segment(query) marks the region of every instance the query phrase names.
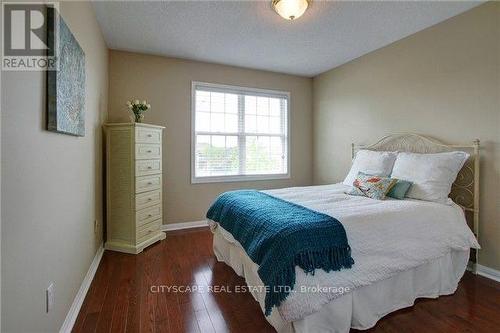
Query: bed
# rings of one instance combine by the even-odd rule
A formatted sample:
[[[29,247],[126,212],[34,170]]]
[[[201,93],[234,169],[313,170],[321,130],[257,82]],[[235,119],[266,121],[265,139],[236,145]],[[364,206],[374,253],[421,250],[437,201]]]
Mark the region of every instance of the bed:
[[[318,269],[314,275],[304,273],[300,268],[296,267],[296,280],[294,291],[265,318],[279,332],[348,332],[350,328],[367,329],[374,326],[379,319],[391,312],[413,305],[415,299],[422,297],[433,298],[454,293],[468,265],[474,271],[477,260],[479,216],[479,140],[468,146],[448,145],[417,134],[403,134],[384,137],[375,144],[367,146],[352,144],[353,157],[358,150],[391,151],[421,153],[435,153],[461,150],[470,154],[453,184],[449,204],[443,204],[412,199],[398,200],[376,200],[364,197],[346,195],[347,186],[342,184],[289,188],[264,191],[273,196],[337,218],[341,221],[349,238],[355,265],[350,269],[326,273]],[[214,236],[213,243],[214,252],[218,260],[226,263],[239,275],[245,278],[249,290],[264,311],[265,288],[257,272],[259,266],[253,262],[236,239],[216,222],[209,221]]]

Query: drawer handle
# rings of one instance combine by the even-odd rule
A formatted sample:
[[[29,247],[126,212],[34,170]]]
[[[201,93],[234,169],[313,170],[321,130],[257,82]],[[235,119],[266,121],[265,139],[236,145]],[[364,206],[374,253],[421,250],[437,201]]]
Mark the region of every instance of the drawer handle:
[[[152,182],[148,182],[148,185],[152,185],[153,183]]]
[[[152,169],[152,167],[150,166],[146,167],[149,169]]]
[[[148,153],[151,153],[153,151],[151,150],[147,150]]]
[[[152,198],[148,198],[147,201],[152,201],[153,199]]]
[[[152,136],[152,134],[148,134],[147,137],[151,138]]]

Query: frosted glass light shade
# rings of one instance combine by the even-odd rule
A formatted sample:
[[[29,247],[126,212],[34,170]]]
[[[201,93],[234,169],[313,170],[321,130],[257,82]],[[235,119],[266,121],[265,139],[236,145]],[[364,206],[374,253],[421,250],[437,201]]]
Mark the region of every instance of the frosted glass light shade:
[[[288,20],[294,20],[302,16],[308,7],[308,0],[273,0],[272,4],[275,11],[282,17]]]

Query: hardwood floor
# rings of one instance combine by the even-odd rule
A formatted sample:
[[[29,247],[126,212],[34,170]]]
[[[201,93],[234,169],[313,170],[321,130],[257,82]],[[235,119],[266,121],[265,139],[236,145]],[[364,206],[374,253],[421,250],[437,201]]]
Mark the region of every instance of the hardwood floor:
[[[212,235],[207,228],[167,233],[167,239],[148,248],[137,256],[106,251],[104,255],[74,326],[73,332],[226,332],[274,332],[273,328],[267,323],[256,302],[250,294],[221,292],[197,292],[185,293],[161,291],[161,286],[181,285],[186,286],[202,286],[206,289],[210,286],[227,286],[228,290],[234,290],[235,285],[244,285],[244,280],[236,275],[230,267],[216,261],[212,251]],[[496,332],[500,326],[500,284],[466,272],[455,295],[442,297],[436,300],[418,300],[414,307],[400,310],[385,317],[374,328],[363,332]]]

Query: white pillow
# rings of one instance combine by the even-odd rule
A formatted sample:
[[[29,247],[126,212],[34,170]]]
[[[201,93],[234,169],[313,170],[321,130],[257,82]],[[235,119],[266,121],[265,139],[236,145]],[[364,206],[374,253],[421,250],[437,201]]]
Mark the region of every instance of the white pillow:
[[[469,154],[459,151],[440,153],[433,154],[399,153],[393,168],[391,177],[409,181],[413,183],[406,195],[408,197],[416,199],[446,203],[453,183],[462,167],[469,156]]]
[[[359,150],[357,153],[348,174],[343,182],[344,185],[352,185],[358,174],[360,171],[366,174],[389,177],[390,175],[397,156],[397,152],[374,151],[366,150]]]

